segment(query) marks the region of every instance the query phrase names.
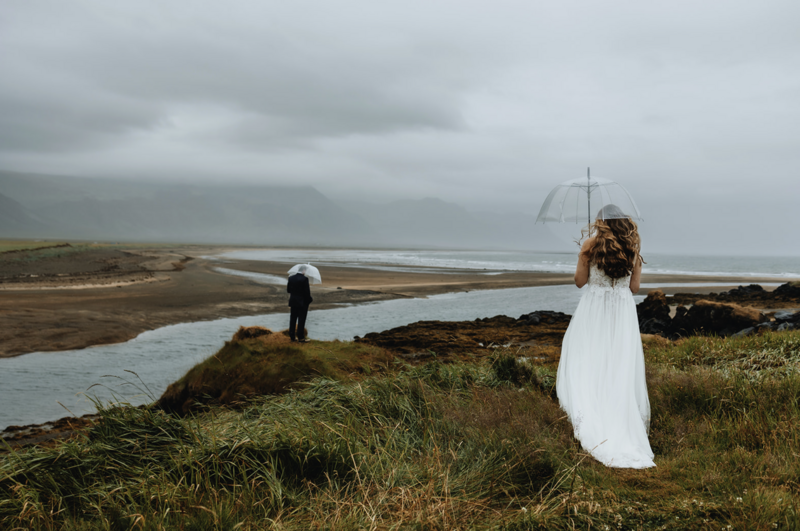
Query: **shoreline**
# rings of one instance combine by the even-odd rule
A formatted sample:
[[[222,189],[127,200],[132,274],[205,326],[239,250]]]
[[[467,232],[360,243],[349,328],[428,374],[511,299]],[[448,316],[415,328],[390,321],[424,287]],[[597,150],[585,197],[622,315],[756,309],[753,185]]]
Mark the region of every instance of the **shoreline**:
[[[43,341],[34,335],[27,337],[50,343],[68,341],[56,327],[66,318],[73,318],[72,342],[99,340],[72,348],[118,343],[130,340],[145,331],[180,323],[210,321],[226,317],[285,313],[289,319],[284,285],[263,284],[253,279],[219,272],[221,265],[230,270],[283,277],[293,263],[249,261],[217,260],[205,248],[205,257],[197,252],[187,252],[185,267],[157,272],[164,280],[127,286],[120,289],[89,287],[75,291],[44,288],[15,291],[28,305],[15,308],[30,318],[32,327],[49,335]],[[510,271],[478,271],[412,266],[395,267],[389,264],[370,264],[366,266],[328,265],[323,268],[324,285],[312,286],[315,310],[320,310],[402,298],[425,298],[433,295],[481,290],[496,290],[572,284],[572,274]],[[713,293],[729,290],[741,284],[770,282],[770,292],[779,282],[768,278],[659,275],[643,275],[642,283],[652,285],[639,291],[640,296],[658,288],[667,293]],[[73,417],[65,417],[57,421],[8,427],[0,433],[5,441],[13,445],[65,438],[74,434]],[[110,303],[117,311],[100,323],[93,312]],[[8,300],[0,302],[0,326],[9,321]],[[58,301],[63,299],[82,306],[79,310],[59,307]],[[150,320],[133,321],[143,311],[149,311]],[[31,352],[48,352],[39,349],[1,357],[14,357]],[[37,312],[51,320],[36,321]],[[115,331],[120,334],[114,337],[101,335]],[[84,316],[82,321],[75,320],[76,313]],[[43,313],[47,304],[51,304],[49,313]],[[0,339],[5,330],[0,328]]]
[[[76,274],[67,280],[67,286],[53,286],[47,284],[61,281],[62,276],[27,276],[24,287],[14,285],[20,280],[0,281],[0,359],[35,352],[57,352],[128,341],[146,331],[180,323],[209,321],[224,318],[288,312],[286,291],[282,285],[261,283],[250,278],[218,272],[216,267],[282,277],[294,263],[216,258],[221,254],[237,248],[229,246],[188,246],[133,248],[125,252],[139,269],[105,275],[118,281],[107,283],[80,283],[81,277],[98,278],[104,274]],[[531,271],[477,270],[370,263],[362,266],[342,265],[324,265],[324,284],[312,287],[315,309],[328,309],[347,305],[411,297],[420,298],[447,293],[573,284],[573,273],[547,273]],[[643,274],[642,284],[681,284],[663,288],[666,295],[678,292],[707,293],[725,291],[743,284],[780,282],[773,277],[753,277]],[[641,289],[639,294],[644,295],[655,287]],[[134,281],[123,282],[126,276]],[[705,283],[712,286],[693,286]]]

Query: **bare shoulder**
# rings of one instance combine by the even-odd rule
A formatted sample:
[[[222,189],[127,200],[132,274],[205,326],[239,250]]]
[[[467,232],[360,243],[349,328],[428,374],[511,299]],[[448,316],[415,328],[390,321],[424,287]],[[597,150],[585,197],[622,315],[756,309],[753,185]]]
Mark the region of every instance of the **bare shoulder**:
[[[592,247],[595,241],[595,237],[593,236],[591,237],[586,239],[582,245],[581,248],[581,253],[585,252]]]

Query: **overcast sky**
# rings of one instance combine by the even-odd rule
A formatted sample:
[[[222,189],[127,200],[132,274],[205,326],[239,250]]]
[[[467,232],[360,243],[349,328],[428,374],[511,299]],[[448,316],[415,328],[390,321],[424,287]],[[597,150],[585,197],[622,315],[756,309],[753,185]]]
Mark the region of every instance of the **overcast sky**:
[[[616,1],[302,1],[72,1],[2,0],[0,10],[0,170],[124,178],[312,184],[329,197],[377,201],[434,196],[477,210],[537,213],[546,194],[558,182],[592,173],[622,183],[639,202],[646,249],[675,252],[799,254],[795,231],[800,215],[800,5],[796,0]]]

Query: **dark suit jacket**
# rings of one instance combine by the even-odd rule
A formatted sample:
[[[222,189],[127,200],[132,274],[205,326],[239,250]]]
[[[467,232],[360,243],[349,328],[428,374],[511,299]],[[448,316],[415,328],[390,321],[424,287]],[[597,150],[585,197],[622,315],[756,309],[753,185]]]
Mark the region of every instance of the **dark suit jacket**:
[[[289,306],[293,308],[303,308],[308,307],[313,300],[311,296],[309,281],[307,277],[299,273],[298,273],[288,278],[287,291],[290,295],[289,302]]]

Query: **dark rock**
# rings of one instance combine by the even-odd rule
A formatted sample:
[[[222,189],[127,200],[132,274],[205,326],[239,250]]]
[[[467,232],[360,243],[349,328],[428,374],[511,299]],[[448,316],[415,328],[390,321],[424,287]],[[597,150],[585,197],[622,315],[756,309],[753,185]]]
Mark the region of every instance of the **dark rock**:
[[[748,286],[739,286],[729,291],[724,293],[728,295],[733,298],[749,298],[755,295],[760,295],[766,293],[762,286],[756,284],[752,284]]]
[[[541,323],[544,323],[553,325],[561,323],[569,323],[571,319],[571,315],[560,312],[550,311],[536,311],[531,313],[522,315],[518,319],[518,321],[522,321],[526,324],[531,325],[537,325]]]
[[[640,320],[645,319],[655,319],[668,321],[670,318],[669,314],[670,312],[666,297],[662,290],[654,290],[649,292],[647,296],[643,302],[637,305],[637,313]]]
[[[693,304],[699,300],[709,300],[721,302],[731,302],[743,305],[778,308],[795,307],[800,301],[800,282],[790,282],[780,286],[773,291],[768,291],[759,285],[740,286],[727,292],[705,294],[678,293],[672,296],[672,304]]]
[[[524,319],[528,323],[526,324],[534,325],[539,324],[540,320],[540,317],[534,314],[529,314],[531,315],[524,315],[520,317],[520,320]]]
[[[743,337],[751,335],[756,332],[756,327],[749,327],[732,334],[731,338],[732,337]]]
[[[637,312],[640,330],[641,333],[663,335],[669,328],[671,322],[669,305],[662,290],[654,290],[649,292],[645,300],[637,305]]]
[[[674,337],[683,337],[691,335],[710,335],[729,336],[743,329],[756,326],[761,323],[769,321],[767,317],[757,310],[740,306],[736,304],[715,302],[707,300],[700,300],[688,310],[677,311],[670,328],[670,334]]]
[[[783,310],[775,312],[774,317],[776,321],[791,321],[795,314],[796,313],[788,310]]]
[[[800,281],[786,283],[776,288],[773,293],[774,294],[783,298],[796,299],[800,299]]]
[[[769,329],[781,331],[787,330],[800,329],[800,311],[779,311],[774,314],[775,321],[771,322],[769,327],[764,327],[765,329]]]

